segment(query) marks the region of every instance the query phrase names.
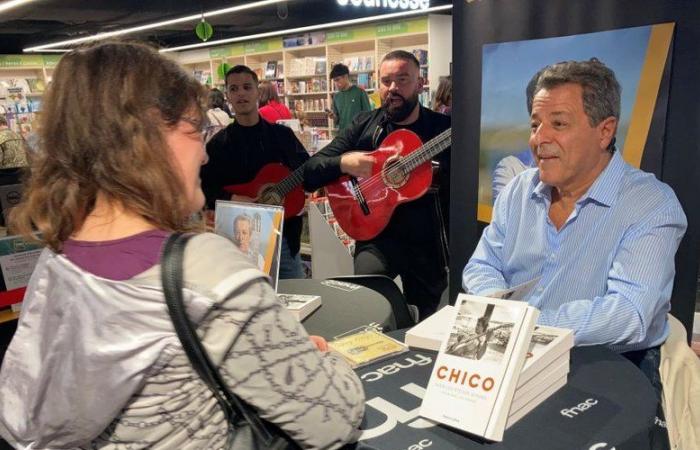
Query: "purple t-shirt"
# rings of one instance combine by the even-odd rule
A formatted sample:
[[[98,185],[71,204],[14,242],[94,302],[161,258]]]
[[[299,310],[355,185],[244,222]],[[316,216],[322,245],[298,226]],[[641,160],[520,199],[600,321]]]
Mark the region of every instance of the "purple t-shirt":
[[[150,230],[124,238],[106,241],[82,241],[70,239],[64,242],[63,253],[70,261],[82,269],[100,277],[115,280],[126,280],[132,278],[157,264],[160,259],[162,245],[170,233],[162,230]]]

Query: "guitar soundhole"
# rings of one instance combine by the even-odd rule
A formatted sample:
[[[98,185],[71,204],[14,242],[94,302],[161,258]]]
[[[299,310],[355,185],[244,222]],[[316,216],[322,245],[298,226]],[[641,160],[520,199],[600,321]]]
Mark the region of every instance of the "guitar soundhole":
[[[259,197],[258,202],[259,203],[270,205],[275,205],[277,206],[282,205],[283,198],[273,189],[269,188],[264,190]]]
[[[400,156],[393,156],[387,159],[382,170],[382,178],[385,185],[392,188],[399,188],[406,184],[408,180],[408,174],[400,164],[402,160]]]

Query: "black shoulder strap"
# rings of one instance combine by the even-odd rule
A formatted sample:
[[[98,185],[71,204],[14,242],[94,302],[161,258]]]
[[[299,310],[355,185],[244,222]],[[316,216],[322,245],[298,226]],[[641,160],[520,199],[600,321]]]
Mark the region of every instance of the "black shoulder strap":
[[[229,390],[216,367],[214,366],[196,334],[195,328],[187,316],[182,296],[183,280],[183,264],[184,248],[192,235],[177,233],[173,233],[167,240],[164,246],[161,261],[161,279],[168,310],[176,332],[185,352],[193,367],[212,392],[220,405],[230,426],[241,418],[247,422],[260,441],[266,445],[270,445],[275,438],[263,424],[257,414],[251,411],[249,407]]]

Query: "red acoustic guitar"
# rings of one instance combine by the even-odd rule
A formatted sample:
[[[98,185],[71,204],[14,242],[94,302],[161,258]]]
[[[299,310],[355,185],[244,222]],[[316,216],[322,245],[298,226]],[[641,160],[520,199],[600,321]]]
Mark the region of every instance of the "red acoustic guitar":
[[[224,186],[224,190],[228,193],[245,196],[256,199],[256,203],[283,206],[285,219],[298,215],[304,207],[305,195],[301,185],[303,178],[303,165],[292,172],[285,166],[279,163],[271,163],[262,167],[253,180],[248,183]]]
[[[326,186],[329,203],[339,225],[348,235],[357,240],[368,240],[378,235],[387,225],[395,209],[399,204],[417,199],[427,191],[432,181],[431,159],[451,145],[451,129],[446,130],[424,144],[416,134],[408,130],[400,129],[389,134],[378,149],[368,154],[375,158],[371,176],[364,178],[342,177],[335,182]]]

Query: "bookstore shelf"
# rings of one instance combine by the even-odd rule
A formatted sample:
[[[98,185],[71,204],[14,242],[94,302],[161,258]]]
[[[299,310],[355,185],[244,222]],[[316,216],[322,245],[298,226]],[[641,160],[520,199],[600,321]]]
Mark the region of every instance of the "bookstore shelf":
[[[451,15],[428,15],[420,17],[335,29],[317,33],[308,33],[240,43],[208,50],[182,52],[175,56],[202,82],[211,86],[223,86],[223,80],[218,79],[217,69],[220,64],[247,64],[263,79],[277,83],[279,95],[304,125],[320,129],[319,124],[332,131],[336,126],[330,117],[322,116],[326,107],[330,108],[335,90],[329,74],[334,64],[343,63],[349,67],[351,82],[372,95],[378,88],[378,65],[382,58],[391,51],[400,49],[411,52],[418,58],[425,85],[419,101],[428,107],[434,94],[432,80],[449,74],[451,49]],[[313,105],[314,99],[325,100],[322,105]],[[304,121],[305,117],[312,116],[314,120]]]

